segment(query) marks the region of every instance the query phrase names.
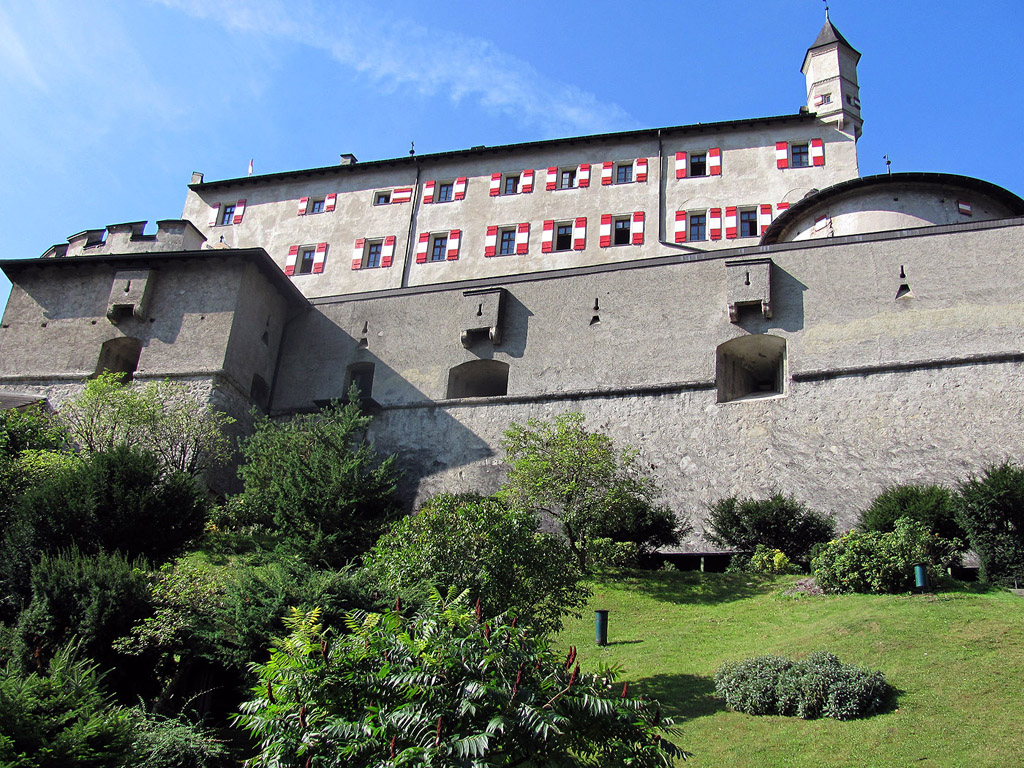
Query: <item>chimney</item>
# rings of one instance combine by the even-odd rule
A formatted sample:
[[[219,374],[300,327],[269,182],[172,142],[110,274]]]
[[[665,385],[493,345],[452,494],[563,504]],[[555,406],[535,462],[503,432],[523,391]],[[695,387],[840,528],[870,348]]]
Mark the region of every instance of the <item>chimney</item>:
[[[355,155],[350,153],[342,153],[340,156],[340,165],[344,166],[356,164],[357,163],[357,159]]]
[[[191,177],[191,184],[199,184],[203,182],[204,176],[202,172],[193,171]]]

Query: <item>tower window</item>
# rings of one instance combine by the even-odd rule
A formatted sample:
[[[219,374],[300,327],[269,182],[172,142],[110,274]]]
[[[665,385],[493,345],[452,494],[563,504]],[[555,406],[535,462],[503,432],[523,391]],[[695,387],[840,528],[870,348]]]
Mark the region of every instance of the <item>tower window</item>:
[[[706,222],[707,224],[706,214],[688,214],[688,230],[688,239],[691,241],[701,241],[706,240]]]
[[[300,259],[298,272],[301,274],[312,274],[315,255],[315,247],[309,246],[311,247],[302,247],[300,250]]]
[[[219,223],[222,226],[232,225],[236,206],[234,205],[223,205],[221,212],[221,217]]]
[[[631,243],[631,217],[622,217],[614,220],[613,229],[613,245],[627,245]]]
[[[754,237],[758,235],[757,214],[756,208],[747,210],[741,210],[739,214],[739,237]]]
[[[447,235],[435,235],[431,241],[430,261],[444,261],[446,257],[448,239]]]
[[[567,251],[572,249],[572,231],[573,227],[571,221],[564,223],[560,223],[556,225],[554,243],[554,251]]]

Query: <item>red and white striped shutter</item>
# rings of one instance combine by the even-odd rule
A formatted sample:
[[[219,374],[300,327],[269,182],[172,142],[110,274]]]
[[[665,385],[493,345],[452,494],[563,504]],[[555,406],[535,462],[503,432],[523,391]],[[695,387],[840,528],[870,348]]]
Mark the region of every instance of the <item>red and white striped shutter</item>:
[[[211,206],[211,220],[209,226],[217,226],[219,223],[219,218],[221,206],[221,203],[218,203]]]
[[[958,212],[962,215],[969,216],[973,216],[973,210],[971,202],[963,200],[957,200],[957,206]]]
[[[543,222],[542,233],[542,253],[551,253],[553,249],[554,221],[552,220],[546,220]]]
[[[789,167],[788,147],[788,143],[783,141],[784,142],[776,142],[776,154],[777,168],[784,169]]]
[[[786,202],[781,202],[776,205],[777,211],[782,211],[786,210],[790,207],[790,203]]]
[[[588,188],[590,184],[590,176],[591,168],[590,164],[582,164],[577,168],[576,186],[582,188]]]
[[[640,245],[644,244],[645,214],[642,210],[633,213],[632,220],[631,234],[632,238],[632,244],[636,245]]]
[[[534,177],[535,172],[532,168],[522,171],[520,183],[520,193],[530,193],[533,191]]]
[[[810,145],[810,158],[813,166],[825,166],[824,145],[823,139],[816,138],[811,140]]]
[[[551,191],[557,189],[557,179],[558,171],[557,167],[548,167],[546,179],[546,190]]]
[[[294,275],[296,263],[297,260],[299,247],[296,245],[289,247],[288,255],[285,264],[285,274],[289,276]]]
[[[412,187],[407,188],[397,188],[393,190],[391,198],[391,203],[405,203],[411,201],[412,193]]]
[[[393,235],[385,237],[382,249],[381,258],[381,267],[388,267],[392,266],[396,241],[396,237]]]
[[[607,161],[602,164],[601,181],[601,185],[612,185],[612,178],[613,162]]]
[[[242,199],[237,201],[233,220],[233,224],[241,224],[245,210],[246,204],[246,200]]]
[[[456,260],[460,249],[461,231],[462,230],[454,229],[449,232],[447,244],[447,260]]]
[[[726,239],[735,239],[737,236],[737,208],[733,206],[726,207],[725,221]]]
[[[331,193],[326,196],[325,203],[325,212],[332,212],[336,209],[337,193]]]
[[[454,194],[454,199],[456,201],[465,199],[467,182],[467,177],[458,177],[455,181],[453,190]]]
[[[306,214],[308,205],[309,197],[304,197],[299,200],[297,211],[297,215],[301,216]]]
[[[648,173],[648,159],[645,157],[635,159],[634,163],[633,174],[635,182],[646,182]]]
[[[687,176],[687,153],[681,151],[675,153],[675,174],[677,179],[686,178]]]
[[[517,226],[515,240],[517,254],[528,254],[529,238],[529,234],[530,226],[528,222],[526,223],[519,223]]]
[[[763,235],[769,227],[772,221],[772,208],[771,204],[761,204],[759,208],[759,219],[760,233]]]
[[[574,222],[573,233],[573,250],[584,250],[586,246],[586,225],[587,221],[586,217],[577,217]]]
[[[324,272],[324,265],[328,246],[327,242],[317,243],[314,259],[312,271],[315,275]]]
[[[430,235],[427,231],[419,234],[416,250],[416,263],[425,263],[427,260],[427,252],[429,243]]]
[[[708,173],[712,176],[720,176],[722,172],[722,165],[721,148],[712,148],[708,150],[707,158],[708,160]]]
[[[611,246],[611,234],[612,216],[609,214],[602,214],[600,219],[599,238],[599,246],[603,248]]]
[[[712,208],[709,212],[709,238],[712,240],[720,240],[722,236],[722,212],[720,208]]]
[[[357,270],[361,268],[362,264],[362,259],[365,246],[365,238],[359,238],[354,242],[352,257],[352,269]]]
[[[491,177],[489,195],[492,196],[499,196],[501,191],[501,183],[502,173],[492,173]]]
[[[436,183],[434,180],[426,181],[424,188],[424,194],[423,203],[433,203],[434,192]]]
[[[675,214],[675,225],[674,242],[679,243],[686,242],[686,210],[677,210]]]
[[[498,227],[496,226],[488,226],[486,230],[485,243],[485,257],[494,257],[496,254],[496,250]]]

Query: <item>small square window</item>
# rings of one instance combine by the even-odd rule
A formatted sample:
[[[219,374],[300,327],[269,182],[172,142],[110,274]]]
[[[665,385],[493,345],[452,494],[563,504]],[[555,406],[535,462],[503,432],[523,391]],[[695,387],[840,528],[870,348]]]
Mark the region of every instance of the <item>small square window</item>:
[[[308,213],[311,214],[316,214],[324,212],[325,200],[321,198],[322,199],[314,199],[310,201]]]
[[[707,176],[707,157],[706,153],[691,153],[689,156],[689,176]]]
[[[631,229],[631,217],[622,217],[614,220],[613,227],[613,239],[612,241],[614,245],[627,245],[631,243],[631,239],[630,235]]]
[[[689,214],[688,218],[689,230],[688,239],[691,241],[704,241],[706,238],[706,214]]]
[[[516,231],[513,227],[500,230],[500,236],[499,255],[514,255],[516,252]]]
[[[520,179],[519,175],[510,175],[505,177],[503,181],[502,194],[507,195],[517,194],[519,191],[519,183]]]
[[[573,227],[572,223],[567,222],[565,223],[560,223],[556,225],[553,251],[569,251],[572,247],[572,233]]]
[[[391,190],[385,191],[378,191],[374,193],[374,205],[388,205],[391,201]]]
[[[363,268],[375,268],[380,266],[380,262],[383,243],[383,240],[373,240],[367,242],[364,254],[363,263]]]
[[[574,188],[576,185],[576,177],[577,171],[576,167],[571,169],[564,169],[559,172],[558,181],[558,189],[565,189]]]
[[[447,202],[453,200],[453,192],[454,182],[450,181],[445,182],[438,182],[436,186],[435,202]]]
[[[310,246],[300,248],[300,256],[298,274],[311,274],[313,270],[314,259],[315,255],[315,247]]]
[[[221,216],[219,224],[222,226],[231,225],[233,222],[234,214],[236,209],[236,205],[224,205],[222,207]]]
[[[747,210],[741,210],[739,214],[739,237],[758,237],[757,213],[756,209],[749,209]]]
[[[631,183],[633,180],[633,167],[631,162],[627,164],[620,164],[616,166],[615,184],[620,184]]]
[[[448,239],[447,235],[435,235],[432,239],[431,244],[430,261],[442,261],[446,260]]]
[[[810,165],[809,158],[809,151],[808,144],[804,143],[791,145],[791,167],[807,167]]]

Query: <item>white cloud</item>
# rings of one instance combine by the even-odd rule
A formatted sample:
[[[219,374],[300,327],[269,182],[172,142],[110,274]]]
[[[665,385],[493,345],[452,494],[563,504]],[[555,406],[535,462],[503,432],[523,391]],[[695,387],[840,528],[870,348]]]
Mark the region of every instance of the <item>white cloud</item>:
[[[26,83],[42,91],[47,91],[47,85],[36,69],[29,54],[15,30],[11,18],[0,9],[0,75],[13,83]]]
[[[384,89],[411,88],[423,95],[443,95],[455,103],[475,100],[485,109],[538,129],[548,136],[613,131],[636,127],[636,121],[619,105],[602,102],[590,92],[545,76],[527,62],[506,53],[487,40],[438,29],[387,16],[384,10],[370,16],[350,3],[325,3],[330,12],[298,0],[247,2],[236,0],[212,3],[207,0],[155,0],[194,17],[219,23],[227,29],[254,35],[282,38],[329,52],[336,61],[354,69]]]

